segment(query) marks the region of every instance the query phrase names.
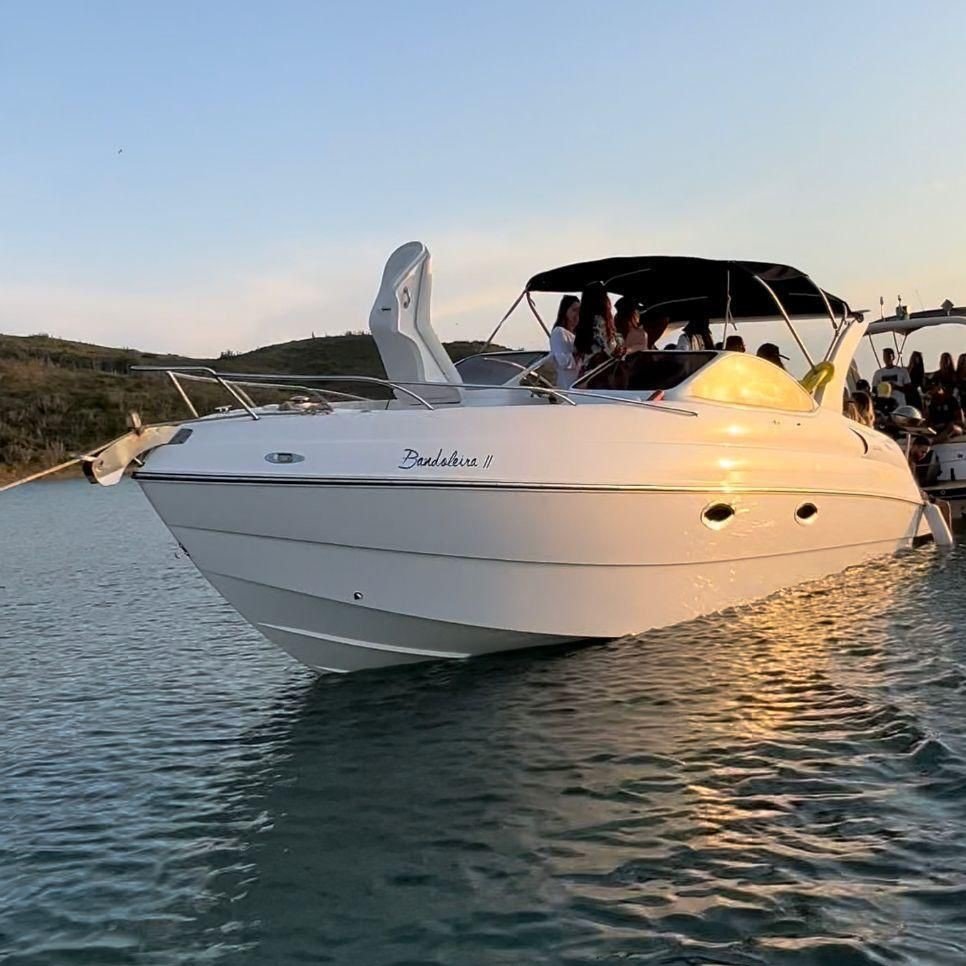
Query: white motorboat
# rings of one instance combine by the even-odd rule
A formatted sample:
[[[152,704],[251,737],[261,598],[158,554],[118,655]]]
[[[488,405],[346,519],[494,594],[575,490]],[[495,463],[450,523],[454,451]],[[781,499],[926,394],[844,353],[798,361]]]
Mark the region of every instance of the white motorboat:
[[[936,465],[936,480],[923,488],[931,497],[949,502],[953,519],[960,525],[966,524],[966,436],[957,436],[934,444],[932,448],[932,457]],[[947,326],[966,326],[966,307],[956,307],[948,301],[938,309],[910,313],[902,311],[893,316],[870,323],[867,333],[871,343],[874,336],[882,336],[892,342],[900,365],[902,364],[908,340],[913,334]],[[960,342],[963,330],[959,329]]]
[[[553,389],[542,376],[546,353],[484,353],[454,366],[430,326],[430,254],[416,242],[400,247],[389,259],[369,322],[388,377],[266,377],[162,366],[189,404],[192,380],[216,381],[232,399],[231,411],[136,430],[88,461],[92,480],[115,483],[130,460],[150,454],[135,478],[160,516],[206,578],[260,631],[299,660],[317,669],[344,672],[585,639],[612,639],[718,611],[913,545],[930,534],[929,512],[900,448],[884,435],[842,417],[845,376],[867,323],[795,268],[767,263],[662,257],[615,258],[566,266],[531,278],[518,303],[538,292],[578,292],[592,280],[663,311],[678,325],[699,306],[710,318],[735,326],[763,318],[782,320],[798,340],[795,322],[825,314],[829,348],[802,383],[766,360],[731,351],[640,352],[610,363],[568,391]],[[268,384],[300,387],[293,402],[258,406],[251,396]],[[363,398],[378,389],[387,399]]]

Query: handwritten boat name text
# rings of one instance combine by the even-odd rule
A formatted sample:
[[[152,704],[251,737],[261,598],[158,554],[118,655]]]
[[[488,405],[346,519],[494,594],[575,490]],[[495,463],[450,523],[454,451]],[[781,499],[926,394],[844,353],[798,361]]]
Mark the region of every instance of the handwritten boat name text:
[[[442,447],[433,455],[426,455],[413,448],[405,448],[398,469],[409,470],[422,467],[437,468],[472,468],[487,469],[492,464],[493,454],[487,454],[483,456],[468,456],[455,449],[451,453],[445,454]]]

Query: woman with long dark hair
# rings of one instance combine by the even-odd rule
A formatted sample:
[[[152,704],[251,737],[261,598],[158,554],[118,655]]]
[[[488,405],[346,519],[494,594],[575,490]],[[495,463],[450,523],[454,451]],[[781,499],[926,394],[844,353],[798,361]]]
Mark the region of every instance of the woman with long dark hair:
[[[932,381],[934,385],[941,385],[945,388],[946,392],[951,394],[955,390],[957,381],[956,376],[956,370],[954,366],[951,354],[947,352],[943,352],[940,357],[940,363],[939,368],[933,376]]]
[[[578,322],[580,306],[580,300],[574,295],[564,295],[561,300],[558,309],[556,320],[550,334],[550,349],[556,368],[556,387],[563,389],[571,389],[579,371],[574,352],[575,330]]]
[[[593,282],[584,289],[580,301],[579,317],[576,330],[574,348],[582,372],[586,371],[599,364],[609,357],[621,357],[624,353],[624,341],[615,327],[612,305],[604,284],[600,282]]]
[[[962,353],[958,358],[956,369],[957,388],[961,404],[966,402],[966,353]]]
[[[926,383],[926,376],[923,357],[921,352],[915,351],[910,354],[908,369],[910,384],[905,390],[906,399],[909,405],[921,410],[923,406],[923,395]]]

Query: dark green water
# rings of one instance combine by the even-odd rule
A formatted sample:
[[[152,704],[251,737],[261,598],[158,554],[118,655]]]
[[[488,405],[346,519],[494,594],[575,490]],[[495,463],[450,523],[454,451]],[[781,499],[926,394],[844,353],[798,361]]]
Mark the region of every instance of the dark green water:
[[[13,964],[335,963],[356,966],[436,964],[964,964],[966,953],[966,552],[918,551],[728,614],[620,643],[347,678],[317,679],[263,641],[206,587],[130,483],[109,492],[69,482],[28,487],[0,497],[0,963]]]

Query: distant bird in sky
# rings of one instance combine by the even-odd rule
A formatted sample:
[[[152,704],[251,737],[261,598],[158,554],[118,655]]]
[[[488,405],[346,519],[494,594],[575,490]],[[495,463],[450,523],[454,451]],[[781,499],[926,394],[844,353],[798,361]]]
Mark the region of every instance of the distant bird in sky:
[[[123,148],[119,148],[117,151],[117,154],[121,154],[123,152]]]

